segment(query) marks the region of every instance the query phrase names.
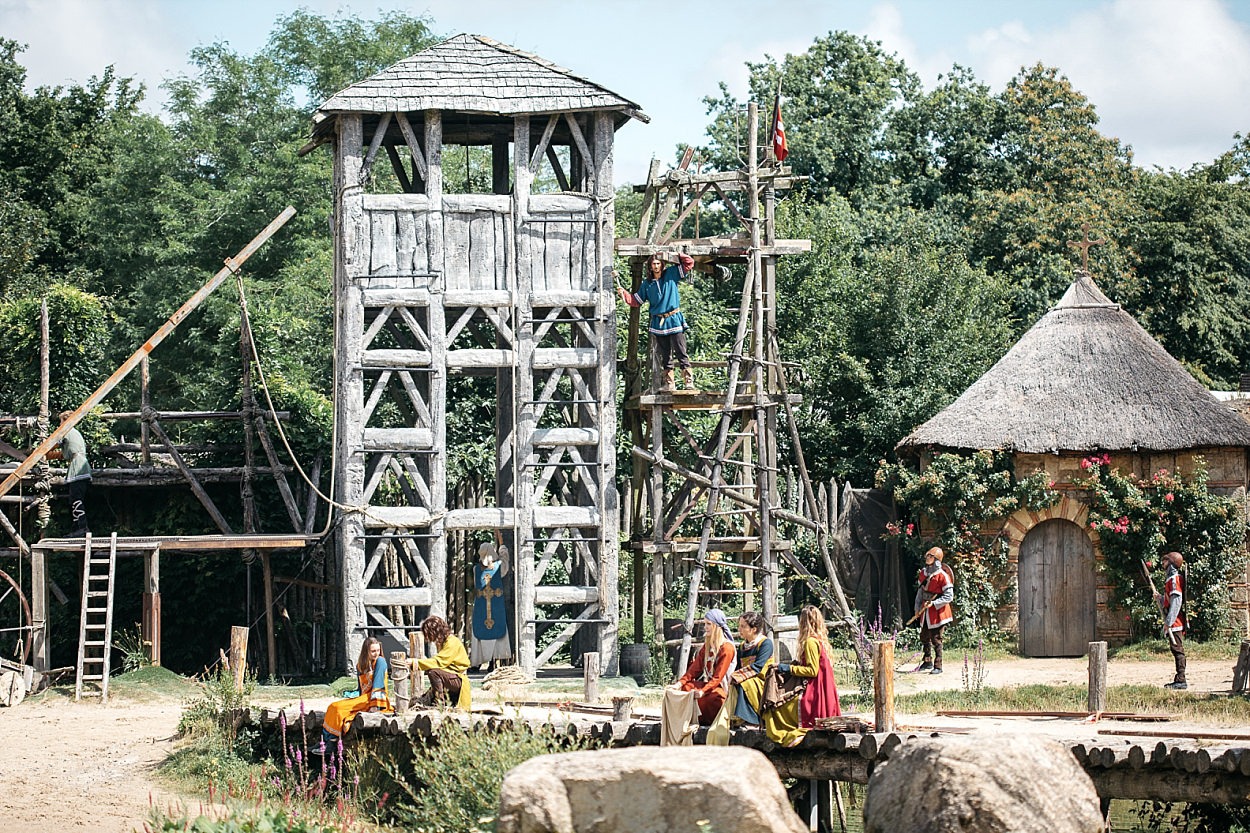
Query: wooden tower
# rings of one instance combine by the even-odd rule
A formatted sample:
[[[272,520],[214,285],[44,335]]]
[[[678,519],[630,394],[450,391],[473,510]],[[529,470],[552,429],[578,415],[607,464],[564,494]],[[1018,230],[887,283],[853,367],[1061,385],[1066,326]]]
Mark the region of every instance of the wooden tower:
[[[639,288],[646,262],[652,255],[681,252],[694,257],[697,272],[740,263],[745,267],[735,336],[727,355],[719,361],[696,362],[696,389],[669,391],[654,384],[657,374],[647,356],[646,322],[632,309],[628,328],[626,426],[632,438],[634,462],[629,546],[634,550],[634,642],[642,642],[643,584],[648,584],[657,641],[664,639],[664,589],[686,576],[686,615],[679,641],[679,668],[685,668],[697,615],[707,607],[719,607],[729,594],[745,596],[743,607],[758,607],[772,629],[776,622],[782,570],[807,582],[834,620],[849,620],[850,613],[829,551],[827,522],[818,514],[792,411],[801,400],[787,386],[787,364],[780,359],[776,335],[776,270],[779,257],[810,251],[810,241],[777,239],[774,216],[777,193],[791,188],[797,179],[757,144],[758,114],[755,103],[748,106],[747,162],[738,172],[689,172],[689,151],[678,168],[664,173],[653,163],[646,188],[638,237],[617,240],[617,253],[630,259],[634,292]],[[789,510],[779,502],[779,437],[790,446],[790,464],[796,467],[805,495],[803,514]],[[693,214],[713,198],[732,216],[731,231],[715,238],[687,234]],[[800,529],[814,534],[825,577],[815,576],[794,553],[794,541],[785,531]],[[710,587],[706,581],[709,566],[737,574],[732,587]],[[649,578],[644,555],[651,557]]]
[[[500,530],[512,552],[511,632],[520,666],[532,674],[577,633],[610,673],[616,668],[619,499],[614,486],[615,393],[614,200],[612,157],[614,131],[632,117],[646,120],[636,104],[533,55],[480,36],[460,34],[332,96],[314,116],[314,142],[334,145],[336,493],[346,655],[353,658],[367,633],[400,642],[428,614],[443,614],[447,607],[449,532],[480,531],[483,540]],[[447,418],[458,376],[495,382],[495,506],[465,509],[449,506]]]

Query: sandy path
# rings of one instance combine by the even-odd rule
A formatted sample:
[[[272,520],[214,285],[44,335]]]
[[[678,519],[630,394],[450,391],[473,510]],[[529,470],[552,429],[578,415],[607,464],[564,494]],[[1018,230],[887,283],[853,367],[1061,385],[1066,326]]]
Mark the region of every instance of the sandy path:
[[[98,831],[102,833],[123,833],[142,828],[151,800],[167,804],[175,798],[154,784],[154,767],[173,750],[173,738],[181,708],[178,700],[144,703],[114,701],[108,704],[39,697],[11,709],[0,709],[0,736],[4,737],[0,762],[0,828],[9,833],[44,831]]]

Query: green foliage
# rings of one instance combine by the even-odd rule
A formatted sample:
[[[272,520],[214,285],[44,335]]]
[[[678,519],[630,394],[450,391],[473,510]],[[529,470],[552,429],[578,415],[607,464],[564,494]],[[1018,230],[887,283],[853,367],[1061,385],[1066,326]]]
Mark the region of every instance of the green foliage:
[[[1161,554],[1174,550],[1182,553],[1187,566],[1186,611],[1191,636],[1203,640],[1227,634],[1229,628],[1230,582],[1246,569],[1245,522],[1234,499],[1209,492],[1205,462],[1196,458],[1194,471],[1187,476],[1162,468],[1144,480],[1111,467],[1109,455],[1085,457],[1081,464],[1087,476],[1077,484],[1089,491],[1089,527],[1098,531],[1103,559],[1100,569],[1112,580],[1116,602],[1130,613],[1132,626],[1139,633],[1159,632],[1162,624],[1158,608],[1144,584],[1142,560],[1159,566]],[[1162,591],[1162,566],[1155,584]]]
[[[645,681],[648,686],[666,686],[676,678],[667,655],[667,650],[664,646],[652,644]]]
[[[155,806],[144,826],[145,833],[341,833],[345,830],[364,829],[356,825],[345,826],[340,819],[328,814],[311,815],[293,807],[232,803],[223,807],[212,806],[206,815],[189,813],[184,808],[166,810]]]
[[[503,777],[510,769],[536,756],[585,748],[588,743],[545,731],[534,732],[523,724],[490,732],[466,732],[454,719],[442,722],[437,736],[432,743],[413,739],[410,759],[404,761],[395,757],[380,758],[378,762],[394,782],[396,789],[383,809],[393,822],[424,833],[462,833],[492,829]]]
[[[113,640],[113,648],[121,654],[121,673],[128,673],[152,665],[149,656],[149,643],[142,639],[139,624],[135,624],[132,628],[122,629],[115,634]]]
[[[921,472],[904,463],[892,464],[882,461],[876,475],[876,487],[889,490],[910,519],[888,525],[888,534],[916,564],[921,563],[923,553],[933,546],[942,547],[955,574],[955,638],[994,633],[993,612],[1011,599],[1015,588],[1015,576],[1008,571],[1008,544],[999,523],[1019,509],[1039,510],[1054,504],[1060,496],[1050,488],[1045,474],[1040,472],[1022,479],[1015,477],[1010,453],[981,451],[971,454],[945,453],[935,456]]]

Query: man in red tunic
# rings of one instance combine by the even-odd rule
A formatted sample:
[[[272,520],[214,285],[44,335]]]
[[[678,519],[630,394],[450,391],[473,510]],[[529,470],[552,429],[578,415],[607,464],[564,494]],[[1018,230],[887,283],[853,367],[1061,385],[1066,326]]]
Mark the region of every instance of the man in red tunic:
[[[954,620],[951,605],[954,597],[954,586],[950,571],[943,563],[944,553],[940,547],[933,547],[924,554],[925,566],[917,575],[920,588],[916,596],[915,610],[920,616],[920,635],[923,651],[922,662],[916,670],[920,672],[928,671],[933,674],[942,674],[942,637],[945,626]]]
[[[1165,635],[1174,658],[1175,670],[1174,680],[1164,686],[1172,689],[1187,690],[1186,670],[1186,657],[1183,645],[1183,637],[1186,625],[1186,620],[1183,609],[1184,591],[1184,560],[1180,553],[1173,551],[1163,555],[1162,559],[1167,565],[1167,572],[1162,593],[1155,597],[1163,613]]]

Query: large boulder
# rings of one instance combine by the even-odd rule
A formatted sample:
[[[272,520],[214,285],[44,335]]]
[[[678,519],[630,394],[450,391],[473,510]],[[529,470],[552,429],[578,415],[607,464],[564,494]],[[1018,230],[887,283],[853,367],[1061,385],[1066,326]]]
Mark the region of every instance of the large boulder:
[[[901,745],[870,777],[864,809],[865,833],[1099,833],[1104,829],[1099,800],[1092,782],[1067,749],[1053,741],[1035,737],[996,737],[989,741],[968,738],[914,740]]]
[[[563,753],[534,758],[510,770],[502,783],[497,833],[663,833],[708,830],[718,833],[800,833],[807,830],[791,807],[774,768],[763,754],[744,747],[640,747]]]

